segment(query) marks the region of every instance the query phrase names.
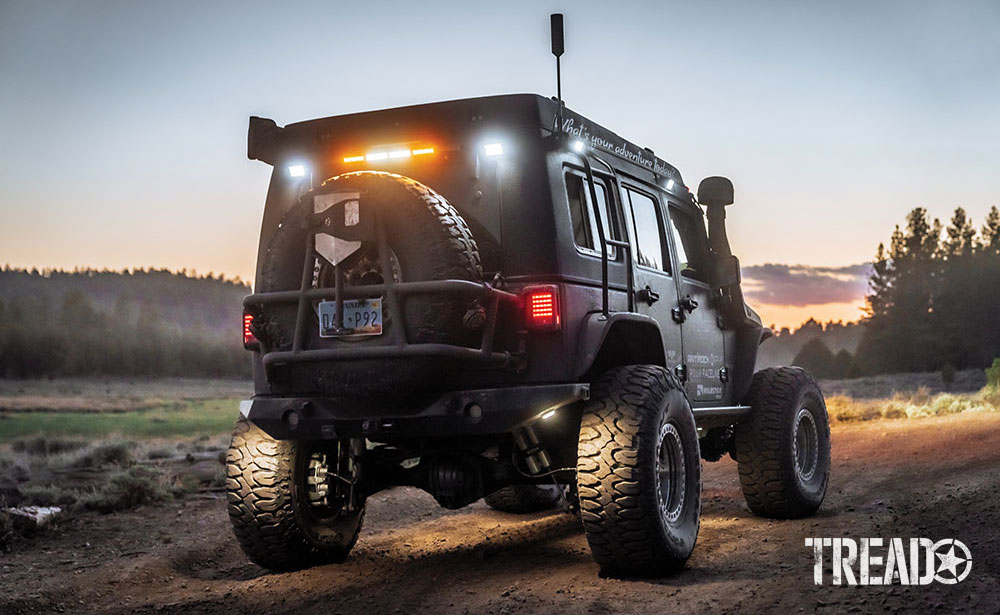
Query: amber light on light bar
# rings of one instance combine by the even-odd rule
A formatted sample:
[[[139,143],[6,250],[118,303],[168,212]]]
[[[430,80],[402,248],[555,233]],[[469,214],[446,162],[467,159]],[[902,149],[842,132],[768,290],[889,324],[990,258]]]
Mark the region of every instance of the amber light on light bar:
[[[354,163],[367,161],[374,162],[389,160],[399,160],[419,156],[434,154],[435,150],[433,147],[422,147],[424,148],[406,149],[397,149],[381,151],[375,151],[364,154],[359,154],[347,156],[343,158],[343,163]]]

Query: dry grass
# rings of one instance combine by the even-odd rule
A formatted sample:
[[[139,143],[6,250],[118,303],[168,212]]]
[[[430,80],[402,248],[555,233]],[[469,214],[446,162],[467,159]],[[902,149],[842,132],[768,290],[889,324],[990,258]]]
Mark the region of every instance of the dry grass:
[[[939,393],[933,394],[923,387],[912,393],[896,393],[889,398],[858,399],[842,395],[833,395],[826,399],[828,412],[832,422],[851,422],[883,419],[916,418],[975,412],[993,412],[1000,411],[1000,390],[987,387],[975,393]]]

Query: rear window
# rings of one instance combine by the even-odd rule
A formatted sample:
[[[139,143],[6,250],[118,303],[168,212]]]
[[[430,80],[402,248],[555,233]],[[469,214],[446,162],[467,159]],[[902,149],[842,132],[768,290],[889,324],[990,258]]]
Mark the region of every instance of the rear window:
[[[589,188],[585,177],[575,172],[567,172],[565,177],[570,214],[575,244],[584,251],[600,254],[599,235]],[[595,191],[599,210],[606,237],[613,239],[621,239],[617,219],[611,207],[607,186],[603,180],[595,178]],[[609,259],[617,259],[617,249],[613,246],[608,246]]]

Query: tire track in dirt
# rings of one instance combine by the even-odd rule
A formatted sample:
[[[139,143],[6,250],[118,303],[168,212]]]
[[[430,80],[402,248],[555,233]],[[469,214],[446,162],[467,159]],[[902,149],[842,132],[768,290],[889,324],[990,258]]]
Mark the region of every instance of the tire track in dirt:
[[[442,511],[428,495],[407,488],[373,496],[362,537],[347,563],[272,575],[246,561],[230,534],[223,498],[195,499],[106,516],[86,515],[71,519],[3,557],[0,612],[219,613],[331,612],[336,613],[567,613],[644,613],[668,610],[720,613],[755,611],[863,613],[946,611],[1000,613],[1000,414],[981,414],[836,426],[833,431],[833,472],[827,499],[816,518],[777,522],[752,516],[741,499],[735,464],[729,459],[704,466],[703,517],[697,548],[683,573],[661,580],[600,579],[577,518],[563,513],[516,516],[495,512],[480,503],[459,511]],[[969,578],[959,585],[848,587],[812,585],[812,552],[803,545],[807,536],[959,538],[969,546],[975,562]]]

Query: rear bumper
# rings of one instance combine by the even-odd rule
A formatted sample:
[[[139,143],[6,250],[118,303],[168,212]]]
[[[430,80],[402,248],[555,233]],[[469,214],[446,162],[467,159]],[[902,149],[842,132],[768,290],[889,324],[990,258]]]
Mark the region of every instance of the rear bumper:
[[[520,425],[541,417],[544,413],[589,398],[590,384],[571,383],[567,384],[511,387],[458,391],[443,394],[429,403],[418,403],[410,407],[399,407],[406,404],[394,403],[383,412],[359,408],[356,402],[326,397],[257,397],[240,403],[240,413],[272,437],[280,440],[327,439],[354,437],[441,437],[508,433]]]

